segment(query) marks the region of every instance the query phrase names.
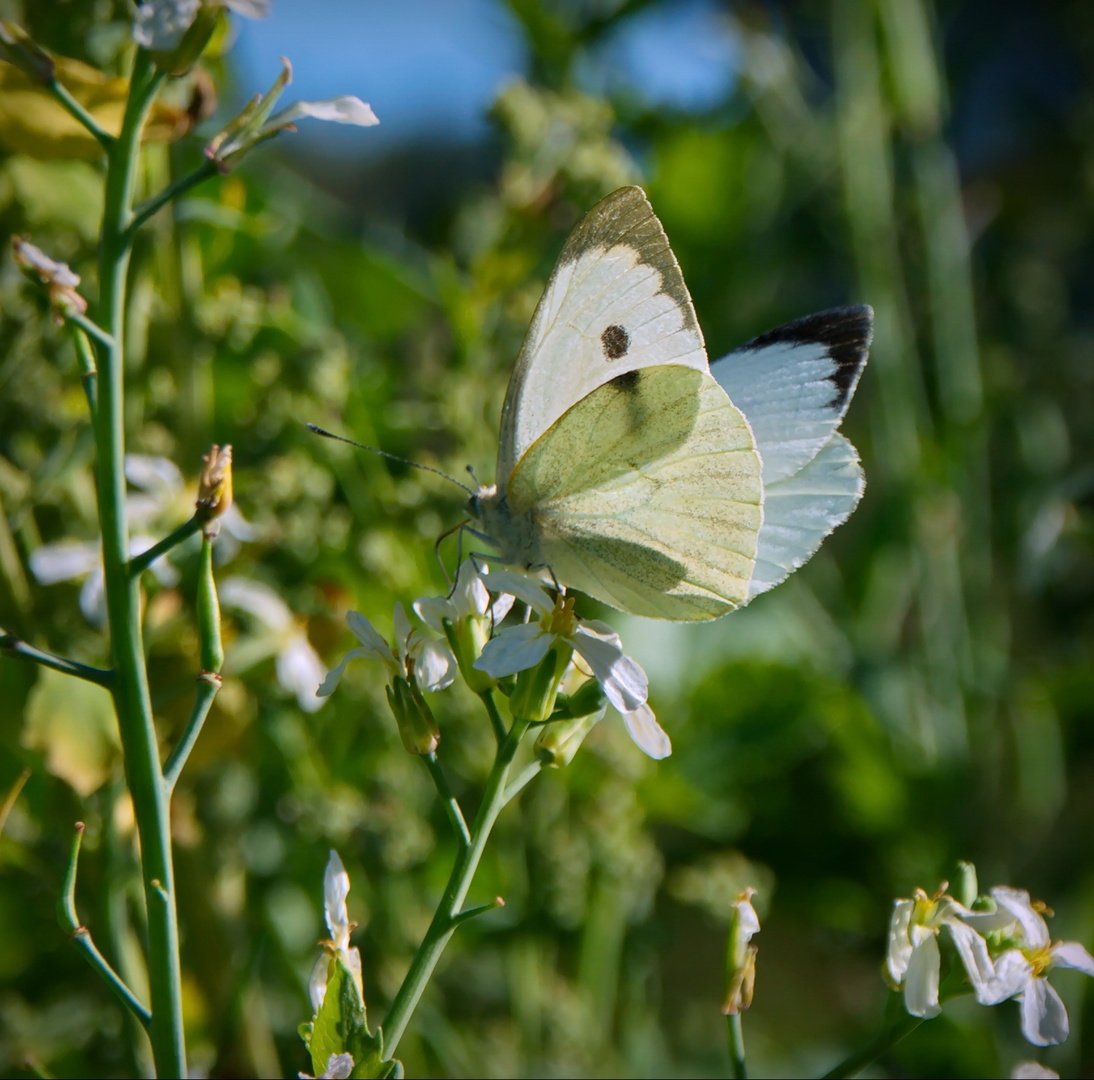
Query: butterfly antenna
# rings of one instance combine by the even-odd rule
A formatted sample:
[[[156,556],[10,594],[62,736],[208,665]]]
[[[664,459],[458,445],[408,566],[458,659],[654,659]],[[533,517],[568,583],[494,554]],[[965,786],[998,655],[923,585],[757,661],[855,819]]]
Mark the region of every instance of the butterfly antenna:
[[[333,433],[313,423],[308,422],[304,425],[315,434],[353,446],[414,468],[433,473],[458,486],[471,497],[477,493],[458,480],[438,468],[408,459],[376,447],[363,444],[344,436]]]

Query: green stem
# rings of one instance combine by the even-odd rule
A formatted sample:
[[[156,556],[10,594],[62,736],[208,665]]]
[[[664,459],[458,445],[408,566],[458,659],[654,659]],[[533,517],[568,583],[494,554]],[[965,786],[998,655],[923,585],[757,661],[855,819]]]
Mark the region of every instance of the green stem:
[[[148,912],[148,963],[152,1015],[150,1032],[156,1071],[161,1078],[187,1075],[183,1034],[179,954],[167,789],[161,772],[143,644],[139,579],[129,573],[129,533],[125,499],[124,456],[124,341],[127,276],[131,251],[130,219],[141,131],[162,79],[146,50],[137,50],[120,134],[109,145],[99,266],[100,294],[97,318],[112,340],[100,350],[99,407],[95,424],[99,513],[102,532],[106,600],[115,680],[113,691],[124,755],[125,775],[133,802],[140,843],[142,873]]]
[[[479,695],[488,714],[498,745],[502,745],[507,735],[505,724],[497,707],[492,689],[487,689]]]
[[[429,927],[382,1025],[385,1059],[392,1058],[439,959],[454,931],[465,914],[461,910],[495,822],[504,805],[504,795],[509,772],[521,740],[529,725],[527,721],[516,720],[498,749],[493,767],[486,783],[481,803],[471,828],[472,843],[458,853],[444,893]]]
[[[164,767],[164,782],[170,795],[172,791],[200,734],[213,702],[222,684],[220,674],[205,671],[199,678],[195,701],[191,716],[180,740],[169,757]]]
[[[727,1036],[729,1053],[735,1080],[747,1080],[747,1072],[742,1020],[740,1012],[736,1012],[727,1015]]]
[[[66,320],[74,326],[79,328],[89,337],[95,340],[102,346],[108,349],[114,346],[114,342],[111,335],[91,319],[84,315],[76,312],[70,312],[65,315]]]
[[[543,770],[543,762],[537,759],[529,763],[506,788],[503,795],[503,805],[507,805],[523,790],[525,786]]]
[[[3,632],[0,636],[0,650],[22,659],[34,662],[57,671],[109,688],[113,680],[113,675],[111,671],[93,667],[35,648],[13,634]]]
[[[88,929],[81,924],[76,910],[75,895],[78,859],[85,825],[77,821],[60,900],[58,904],[58,919],[63,929],[70,933],[73,941],[123,1004],[127,1007],[147,1031],[152,1019],[149,1011],[136,997],[94,944]]]
[[[216,164],[207,158],[201,165],[190,173],[173,182],[156,195],[150,198],[136,209],[128,226],[130,240],[143,224],[169,203],[199,184],[219,174]]]
[[[923,1018],[912,1016],[901,1012],[896,1015],[899,1004],[894,1008],[892,1001],[897,995],[891,995],[886,1014],[888,1021],[881,1032],[865,1046],[845,1059],[823,1076],[822,1080],[841,1080],[854,1075],[876,1060],[884,1053],[914,1031],[924,1022]]]
[[[117,140],[102,128],[94,118],[83,106],[56,78],[52,78],[46,85],[49,90],[63,107],[97,140],[105,151],[109,154],[112,150]]]
[[[466,850],[472,843],[471,835],[458,802],[452,792],[446,776],[435,752],[420,755],[429,771],[440,796],[462,851]]]
[[[84,391],[88,402],[89,412],[94,426],[98,407],[98,375],[95,357],[87,336],[79,327],[73,327],[73,339],[79,364]]]
[[[201,529],[208,519],[204,516],[195,515],[171,532],[168,536],[140,554],[132,557],[128,563],[128,573],[135,580],[158,559],[180,543]]]

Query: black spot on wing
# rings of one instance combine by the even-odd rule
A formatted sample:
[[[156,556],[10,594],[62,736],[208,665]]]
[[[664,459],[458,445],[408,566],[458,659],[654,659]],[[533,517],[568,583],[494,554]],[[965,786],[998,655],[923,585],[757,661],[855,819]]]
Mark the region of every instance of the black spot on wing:
[[[619,359],[627,353],[630,342],[629,335],[624,327],[618,324],[608,325],[601,335],[601,342],[605,358],[610,361]]]
[[[857,383],[872,340],[873,310],[867,305],[834,308],[791,321],[756,337],[742,346],[743,351],[782,345],[793,346],[819,344],[825,347],[836,369],[830,377],[836,391],[831,406],[836,412],[842,412]]]

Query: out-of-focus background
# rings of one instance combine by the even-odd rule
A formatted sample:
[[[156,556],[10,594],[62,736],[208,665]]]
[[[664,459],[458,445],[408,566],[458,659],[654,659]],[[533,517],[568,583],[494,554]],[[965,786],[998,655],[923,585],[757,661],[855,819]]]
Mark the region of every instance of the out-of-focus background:
[[[308,691],[307,641],[330,666],[351,643],[342,615],[354,607],[388,630],[393,603],[444,590],[432,543],[461,516],[461,495],[438,478],[311,437],[309,419],[453,474],[492,478],[500,405],[525,326],[567,231],[597,198],[626,182],[645,186],[686,275],[712,357],[782,321],[832,305],[869,301],[878,315],[871,360],[845,423],[869,477],[861,508],[801,573],[747,610],[701,628],[611,618],[652,676],[652,702],[676,749],[665,763],[644,760],[616,720],[600,724],[570,767],[541,776],[504,816],[472,898],[506,897],[507,907],[458,931],[399,1051],[411,1076],[726,1076],[722,964],[729,901],[752,884],[762,922],[756,999],[745,1025],[755,1075],[817,1075],[876,1032],[887,993],[880,974],[891,901],[975,861],[982,885],[1022,885],[1054,907],[1053,936],[1094,943],[1094,470],[1093,7],[1081,2],[838,0],[824,4],[617,0],[404,0],[400,3],[275,0],[267,21],[233,20],[231,38],[207,65],[224,121],[291,58],[296,76],[285,100],[357,93],[382,119],[369,131],[306,123],[157,217],[136,251],[131,307],[129,434],[138,532],[161,536],[188,515],[201,454],[212,440],[233,443],[239,520],[219,544],[230,674],[174,801],[193,1067],[210,1076],[293,1075],[307,1064],[297,1033],[321,927],[321,873],[332,846],[348,865],[371,1020],[379,1022],[425,927],[452,859],[452,840],[426,771],[401,748],[377,668],[361,662],[320,710]],[[80,917],[137,985],[140,920],[131,831],[109,703],[98,690],[7,660],[0,662],[0,793],[30,772],[0,836],[0,1072],[15,1076],[29,1057],[52,1075],[140,1075],[122,1013],[57,927],[53,914],[74,819],[89,823],[79,883]],[[92,442],[70,342],[5,256],[0,267],[0,624],[37,644],[101,664],[105,641],[95,622]],[[75,268],[91,296],[102,177],[94,158],[58,157],[0,90],[0,234],[21,233]],[[886,1055],[873,1076],[1002,1076],[1031,1053],[1012,1003],[988,1011],[962,999]],[[166,745],[188,716],[197,655],[192,610],[197,557],[187,548],[149,588],[145,610],[157,712]],[[103,0],[1,1],[0,9],[53,51],[117,73],[129,29],[127,5]],[[472,695],[457,689],[435,697],[445,765],[472,806],[493,742]],[[1043,1058],[1065,1076],[1094,1073],[1089,980],[1067,971],[1052,976],[1071,1013],[1072,1039]],[[152,191],[196,165],[217,118],[175,143],[150,147],[141,180]]]

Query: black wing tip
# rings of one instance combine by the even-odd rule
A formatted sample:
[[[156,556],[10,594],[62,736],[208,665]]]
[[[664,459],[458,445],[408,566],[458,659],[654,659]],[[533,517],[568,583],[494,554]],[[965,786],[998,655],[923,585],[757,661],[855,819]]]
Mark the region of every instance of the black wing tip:
[[[853,393],[866,360],[872,339],[874,312],[870,305],[849,305],[829,309],[790,321],[754,338],[741,347],[741,351],[784,345],[796,346],[800,345],[821,344],[826,348],[835,366],[831,379],[836,391],[831,407],[842,414]]]

